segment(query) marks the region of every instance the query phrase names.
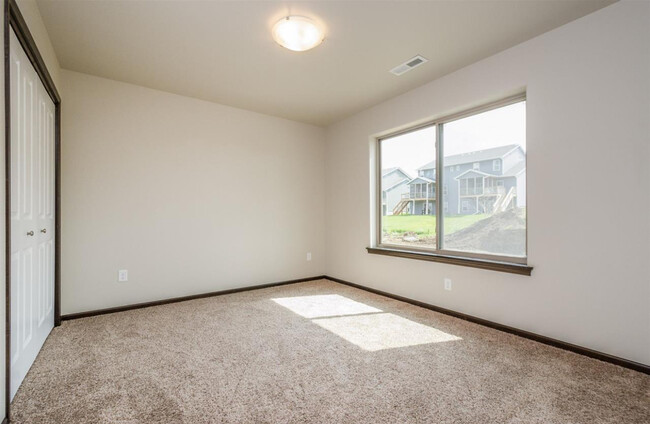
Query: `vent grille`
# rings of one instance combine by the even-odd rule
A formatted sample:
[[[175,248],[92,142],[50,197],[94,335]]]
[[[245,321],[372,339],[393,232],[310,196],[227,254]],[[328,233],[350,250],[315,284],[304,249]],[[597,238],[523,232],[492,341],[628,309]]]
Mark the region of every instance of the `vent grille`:
[[[392,69],[393,70],[389,71],[395,75],[399,76],[429,61],[421,55],[418,55]]]

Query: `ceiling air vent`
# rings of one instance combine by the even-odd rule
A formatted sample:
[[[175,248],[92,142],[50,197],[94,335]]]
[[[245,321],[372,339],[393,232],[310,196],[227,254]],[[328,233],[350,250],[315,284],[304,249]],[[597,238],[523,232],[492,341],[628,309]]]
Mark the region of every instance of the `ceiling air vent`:
[[[392,69],[393,70],[389,71],[395,75],[399,76],[429,61],[427,59],[420,55],[414,57]]]

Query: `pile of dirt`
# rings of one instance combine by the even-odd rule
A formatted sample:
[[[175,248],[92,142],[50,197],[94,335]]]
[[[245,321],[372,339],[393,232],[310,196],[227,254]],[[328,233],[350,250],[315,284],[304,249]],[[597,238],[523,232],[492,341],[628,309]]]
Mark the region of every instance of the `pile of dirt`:
[[[388,244],[412,246],[426,247],[430,248],[435,247],[436,241],[436,237],[428,235],[427,236],[419,235],[414,232],[396,233],[389,233],[385,232],[384,231],[382,241]]]
[[[481,220],[464,229],[458,231],[445,237],[445,249],[458,250],[506,255],[523,256],[526,250],[526,214],[525,209],[514,208],[491,216]]]

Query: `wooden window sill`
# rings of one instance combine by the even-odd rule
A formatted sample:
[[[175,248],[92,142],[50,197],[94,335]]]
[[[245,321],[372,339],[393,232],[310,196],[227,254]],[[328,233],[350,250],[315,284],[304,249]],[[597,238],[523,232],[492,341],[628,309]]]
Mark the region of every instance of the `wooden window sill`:
[[[450,264],[510,273],[530,276],[534,267],[528,265],[513,263],[471,258],[438,254],[439,253],[419,252],[394,248],[378,247],[367,247],[368,253],[375,254],[421,260],[445,263]]]

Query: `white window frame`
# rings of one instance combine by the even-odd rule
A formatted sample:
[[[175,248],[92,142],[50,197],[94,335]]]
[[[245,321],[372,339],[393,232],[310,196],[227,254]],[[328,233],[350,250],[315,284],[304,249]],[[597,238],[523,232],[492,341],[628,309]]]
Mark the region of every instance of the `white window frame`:
[[[492,165],[493,165],[492,168],[493,171],[497,172],[501,171],[501,159],[494,159]]]
[[[480,170],[480,162],[474,162],[472,166],[472,169],[475,170]]]
[[[381,191],[381,141],[387,139],[429,127],[436,127],[436,182],[436,199],[443,199],[443,185],[439,184],[444,178],[444,151],[443,128],[446,123],[520,102],[526,101],[526,94],[522,93],[505,99],[429,122],[397,132],[387,134],[376,138],[377,145],[376,152],[376,165],[378,177],[376,181],[377,190]],[[506,264],[527,266],[527,236],[526,240],[526,250],[525,255],[521,257],[479,253],[463,251],[445,251],[443,242],[443,235],[441,231],[437,231],[436,235],[437,239],[436,248],[421,248],[399,245],[393,245],[382,243],[382,218],[381,197],[379,197],[379,204],[376,210],[376,233],[372,249],[397,249],[415,253],[420,252],[430,256],[445,258],[466,258],[476,260],[486,261],[496,267]],[[436,228],[443,229],[444,202],[435,202],[437,222]],[[459,198],[462,208],[467,208],[462,212],[467,212],[469,208],[463,204],[464,199],[460,198],[460,189]],[[473,170],[478,163],[480,169],[480,162],[474,162]],[[456,165],[458,171],[461,165]]]

